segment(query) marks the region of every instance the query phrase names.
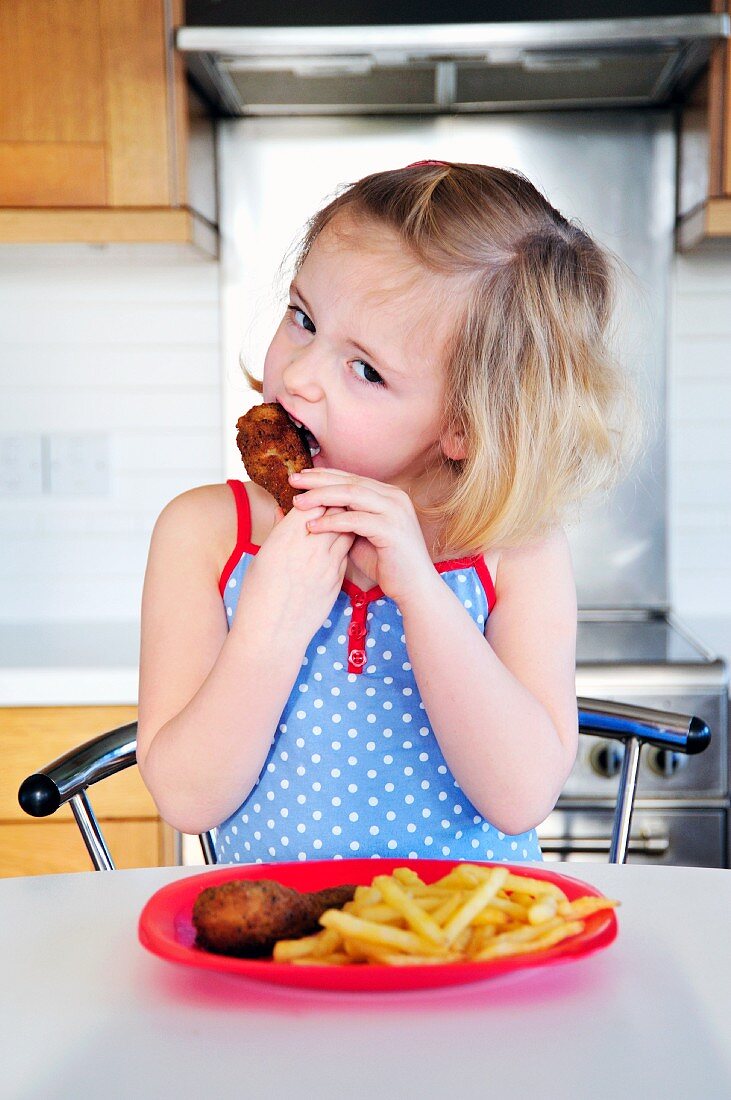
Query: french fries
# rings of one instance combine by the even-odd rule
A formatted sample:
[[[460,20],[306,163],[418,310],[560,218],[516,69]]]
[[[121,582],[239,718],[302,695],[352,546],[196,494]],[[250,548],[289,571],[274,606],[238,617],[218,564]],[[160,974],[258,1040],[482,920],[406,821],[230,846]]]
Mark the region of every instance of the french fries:
[[[358,886],[353,899],[342,908],[328,910],[319,918],[324,930],[301,939],[277,941],[272,955],[275,961],[301,965],[369,965],[408,966],[497,959],[545,950],[582,931],[589,915],[618,906],[619,902],[602,897],[584,896],[571,901],[556,884],[512,873],[506,867],[459,864],[433,884],[424,883],[410,867],[397,868],[392,875],[376,875],[369,886]]]

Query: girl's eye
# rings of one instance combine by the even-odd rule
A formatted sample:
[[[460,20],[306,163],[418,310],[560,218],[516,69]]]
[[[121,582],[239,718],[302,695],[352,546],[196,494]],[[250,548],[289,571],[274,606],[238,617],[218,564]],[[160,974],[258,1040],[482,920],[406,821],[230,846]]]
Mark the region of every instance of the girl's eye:
[[[365,383],[384,386],[385,382],[377,371],[364,361],[356,359],[352,362],[352,366],[358,378]],[[359,373],[361,367],[363,374]]]
[[[314,324],[307,314],[300,308],[289,304],[288,309],[293,316],[294,322],[297,326],[311,333],[315,333],[316,329]]]

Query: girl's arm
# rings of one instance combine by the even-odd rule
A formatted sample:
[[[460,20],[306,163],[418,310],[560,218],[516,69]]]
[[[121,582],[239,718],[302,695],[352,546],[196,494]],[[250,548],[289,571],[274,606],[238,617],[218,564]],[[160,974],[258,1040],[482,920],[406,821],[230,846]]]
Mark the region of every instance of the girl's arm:
[[[578,738],[575,679],[576,597],[568,542],[563,531],[556,531],[538,543],[501,554],[496,585],[497,599],[483,636],[458,600],[439,577],[426,579],[400,602],[410,659],[430,721],[450,769],[473,804],[491,823],[508,834],[524,832],[544,820],[554,806],[574,762]]]
[[[330,610],[341,585],[351,539],[308,538],[302,517],[294,511],[278,523],[247,571],[232,628],[228,632],[218,582],[222,565],[221,512],[231,513],[232,499],[228,486],[209,486],[182,494],[163,510],[153,532],[143,593],[137,757],[141,773],[164,819],[183,832],[197,833],[217,825],[238,807],[255,784],[310,639]]]

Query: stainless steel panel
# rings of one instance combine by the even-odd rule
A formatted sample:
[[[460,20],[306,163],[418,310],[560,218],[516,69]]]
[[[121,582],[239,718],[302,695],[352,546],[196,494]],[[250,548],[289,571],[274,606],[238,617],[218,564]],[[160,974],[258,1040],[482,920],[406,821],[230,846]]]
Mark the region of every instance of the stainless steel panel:
[[[215,126],[198,96],[189,87],[188,92],[188,134],[186,147],[187,205],[214,225],[218,223],[218,204],[216,172]]]
[[[570,531],[580,602],[583,607],[655,607],[667,604],[665,541],[665,358],[667,278],[672,252],[675,138],[670,112],[597,112],[589,113],[373,118],[248,119],[225,121],[219,125],[219,161],[221,177],[222,281],[225,422],[231,425],[226,454],[227,476],[241,476],[241,463],[235,444],[235,420],[255,401],[238,368],[240,351],[256,373],[284,303],[273,287],[281,261],[311,214],[343,183],[374,171],[429,158],[488,163],[518,168],[527,174],[563,212],[573,216],[615,253],[633,274],[627,277],[618,350],[629,370],[639,378],[644,397],[654,410],[655,433],[631,478],[611,498],[588,501]]]
[[[717,867],[727,867],[726,839],[727,811],[720,809],[667,809],[660,811],[635,810],[632,822],[631,836],[627,862],[632,863]],[[611,810],[556,810],[538,830],[546,861],[591,862],[606,862],[612,825]]]

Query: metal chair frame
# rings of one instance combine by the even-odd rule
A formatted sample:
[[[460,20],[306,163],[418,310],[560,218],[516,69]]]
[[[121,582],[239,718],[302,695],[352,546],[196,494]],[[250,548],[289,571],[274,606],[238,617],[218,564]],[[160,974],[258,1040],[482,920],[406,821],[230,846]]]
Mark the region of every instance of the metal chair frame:
[[[52,814],[62,805],[69,803],[95,870],[115,870],[115,865],[86,793],[88,788],[108,777],[135,764],[137,722],[101,734],[65,754],[23,781],[17,796],[22,809],[31,816],[44,817]],[[641,749],[646,744],[692,756],[705,750],[711,739],[711,732],[705,722],[699,718],[607,701],[578,698],[579,732],[622,742],[625,746],[609,853],[609,863],[625,863],[627,855]],[[205,864],[216,864],[215,829],[199,835]]]

